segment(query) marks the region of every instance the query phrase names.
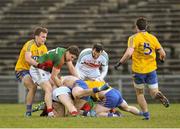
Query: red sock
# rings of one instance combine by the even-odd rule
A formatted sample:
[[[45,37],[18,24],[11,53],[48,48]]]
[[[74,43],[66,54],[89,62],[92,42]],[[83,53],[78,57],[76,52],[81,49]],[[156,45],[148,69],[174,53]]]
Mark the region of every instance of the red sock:
[[[70,113],[72,116],[77,116],[79,113],[76,111],[74,111]]]
[[[48,113],[53,111],[53,108],[48,108],[47,110],[47,114]]]
[[[85,103],[81,109],[82,110],[86,111],[90,111],[91,107],[89,104],[90,103]]]

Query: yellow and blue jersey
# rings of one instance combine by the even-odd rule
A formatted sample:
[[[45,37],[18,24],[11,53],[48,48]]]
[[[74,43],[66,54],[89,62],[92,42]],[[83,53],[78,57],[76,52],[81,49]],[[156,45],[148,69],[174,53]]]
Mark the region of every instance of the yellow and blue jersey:
[[[103,81],[88,81],[90,80],[86,81],[80,80],[76,80],[75,84],[76,84],[84,89],[88,89],[97,88],[102,86],[106,83]]]
[[[77,80],[76,83],[78,86],[84,89],[91,89],[100,87],[106,84],[105,83],[104,81],[89,81],[91,80],[85,81],[81,80]],[[99,100],[99,96],[98,93],[95,93],[94,97],[93,95],[92,97],[97,99],[98,100]],[[88,97],[84,97],[85,100],[88,100]]]
[[[89,90],[90,89],[97,87],[100,87],[104,85],[106,83],[103,81],[88,81],[90,80],[84,82],[87,84]]]
[[[136,73],[148,73],[153,71],[157,69],[156,56],[156,50],[161,48],[161,46],[157,38],[153,35],[145,31],[146,32],[140,32],[133,35],[129,37],[128,42],[128,47],[133,48],[134,48],[134,51],[132,55],[132,71]]]
[[[95,95],[90,96],[96,100],[101,100],[102,100],[102,102],[101,104],[104,104],[102,105],[108,108],[115,108],[119,106],[120,106],[120,104],[124,101],[125,101],[122,97],[121,92],[113,88],[109,88],[111,89],[106,92],[108,93],[105,93],[105,99],[104,97],[103,101],[102,98],[100,98],[98,93],[93,94]],[[76,84],[78,84],[78,86],[84,89],[91,89],[97,87],[95,88],[105,85],[105,82],[103,81],[88,81],[78,80],[77,79]],[[83,97],[81,98],[87,101],[89,100],[89,96],[84,96],[86,97]]]
[[[47,52],[47,48],[46,45],[42,45],[39,47],[38,47],[33,39],[31,40],[26,42],[22,49],[21,50],[18,60],[15,67],[15,71],[29,70],[30,66],[26,61],[25,58],[25,53],[27,52],[31,52],[32,54],[32,58],[36,60],[38,59],[38,57],[46,53]]]
[[[119,106],[120,106],[120,105],[124,100],[122,97],[121,93],[119,93],[121,92],[113,88],[109,88],[112,90],[107,90],[109,91],[105,94],[105,98],[104,101],[102,101],[103,106],[109,108],[115,108]],[[105,83],[104,81],[85,81],[85,82],[89,89],[95,88],[96,87],[100,87],[106,84]],[[97,93],[93,96],[92,97],[98,100],[101,100],[99,97],[98,93]]]

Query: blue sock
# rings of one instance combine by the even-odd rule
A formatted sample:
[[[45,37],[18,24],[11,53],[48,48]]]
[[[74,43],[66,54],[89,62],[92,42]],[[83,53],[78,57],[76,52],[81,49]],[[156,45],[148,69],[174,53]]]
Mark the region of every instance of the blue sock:
[[[108,117],[113,117],[113,113],[108,113]]]
[[[148,112],[143,112],[143,115],[147,121],[150,117],[150,113]]]
[[[86,111],[83,111],[83,116],[89,116],[88,112],[89,113],[90,112]]]
[[[143,116],[143,112],[141,110],[139,113],[140,116]]]
[[[26,112],[31,112],[32,110],[32,105],[26,105]]]
[[[27,112],[26,111],[25,116],[30,117],[32,115],[31,112]]]

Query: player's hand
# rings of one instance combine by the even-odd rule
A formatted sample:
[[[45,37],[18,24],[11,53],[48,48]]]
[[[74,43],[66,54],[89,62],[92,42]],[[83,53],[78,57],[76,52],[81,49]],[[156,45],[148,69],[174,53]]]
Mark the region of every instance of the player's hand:
[[[160,59],[160,62],[163,63],[165,63],[163,62],[165,61]]]
[[[116,64],[114,67],[115,70],[118,70],[119,66],[123,63],[119,62],[117,63]]]
[[[93,92],[95,93],[103,91],[109,89],[110,87],[108,83],[106,83],[102,86],[97,88],[93,88]]]
[[[159,59],[160,63],[164,63],[165,59],[164,57],[160,56],[159,55]]]
[[[105,83],[104,85],[98,88],[100,93],[101,90],[102,91],[109,89],[110,87],[108,83]]]
[[[164,63],[165,59],[165,58],[160,57],[159,59],[160,63]]]

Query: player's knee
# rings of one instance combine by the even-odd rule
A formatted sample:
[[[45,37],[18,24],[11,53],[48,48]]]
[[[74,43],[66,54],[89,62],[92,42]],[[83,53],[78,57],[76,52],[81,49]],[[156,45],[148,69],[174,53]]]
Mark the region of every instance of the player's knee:
[[[78,92],[73,90],[72,93],[73,98],[76,99],[80,99]]]
[[[156,90],[152,90],[151,92],[150,90],[150,94],[153,99],[155,99],[157,95],[157,93],[160,91]]]
[[[137,89],[136,87],[136,94],[139,95],[143,95],[144,93],[144,89]]]
[[[28,88],[29,92],[31,92],[35,93],[37,89],[36,87],[33,87],[29,89]]]
[[[37,88],[36,86],[30,86],[26,88],[29,90],[27,91],[32,92],[36,92]]]
[[[23,82],[24,86],[28,88],[28,89],[32,89],[37,87],[34,83],[29,80],[24,80]]]
[[[80,93],[81,93],[81,89],[78,88],[80,87],[76,87],[72,89],[72,94],[75,100],[76,99],[80,99],[81,98]]]
[[[118,108],[122,110],[127,111],[129,110],[129,107],[127,103],[125,102],[121,103],[121,104]]]
[[[150,93],[151,96],[154,100],[156,97],[156,92],[152,92],[154,93]]]

